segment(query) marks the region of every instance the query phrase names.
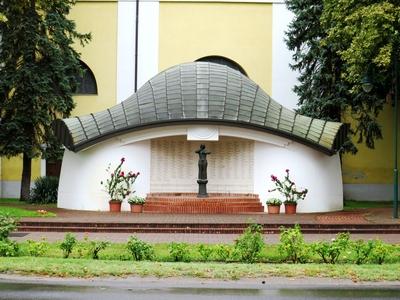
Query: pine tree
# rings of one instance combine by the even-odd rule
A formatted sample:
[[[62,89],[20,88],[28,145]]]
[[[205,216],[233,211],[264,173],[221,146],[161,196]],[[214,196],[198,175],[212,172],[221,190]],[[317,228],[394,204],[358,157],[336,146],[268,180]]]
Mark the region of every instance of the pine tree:
[[[23,163],[20,198],[25,201],[29,196],[32,158],[40,156],[43,151],[43,145],[49,146],[54,140],[51,124],[56,118],[69,116],[74,106],[72,94],[77,84],[76,76],[82,72],[79,62],[79,54],[72,48],[75,40],[84,45],[91,39],[90,34],[81,34],[76,31],[75,23],[67,18],[71,7],[75,4],[75,0],[8,0],[0,2],[0,10],[4,18],[0,23],[0,34],[1,38],[0,55],[0,155],[8,157],[22,155]]]

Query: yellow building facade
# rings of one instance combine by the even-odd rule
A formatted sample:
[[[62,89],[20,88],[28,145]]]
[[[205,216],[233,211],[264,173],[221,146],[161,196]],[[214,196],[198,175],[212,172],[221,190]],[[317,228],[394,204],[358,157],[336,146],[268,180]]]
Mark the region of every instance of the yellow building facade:
[[[285,31],[292,17],[281,0],[225,1],[216,1],[148,0],[139,2],[138,21],[136,19],[137,2],[126,0],[78,0],[69,17],[76,21],[78,32],[92,32],[92,41],[85,47],[76,46],[81,55],[81,60],[92,70],[97,86],[97,93],[88,95],[82,94],[75,96],[76,108],[72,114],[80,115],[103,110],[123,100],[135,92],[135,86],[139,87],[161,71],[178,64],[195,61],[209,57],[216,57],[233,61],[243,69],[249,78],[256,82],[277,101],[289,108],[296,108],[297,98],[292,89],[296,81],[297,74],[290,69],[291,55],[284,43]],[[386,200],[391,199],[391,136],[391,109],[387,108],[381,116],[385,139],[377,142],[375,150],[367,149],[361,145],[357,156],[345,155],[342,159],[342,165],[345,197],[354,199],[377,200]],[[18,197],[22,163],[19,158],[8,159],[0,158],[0,197]],[[32,179],[46,174],[46,163],[40,160],[34,160]]]

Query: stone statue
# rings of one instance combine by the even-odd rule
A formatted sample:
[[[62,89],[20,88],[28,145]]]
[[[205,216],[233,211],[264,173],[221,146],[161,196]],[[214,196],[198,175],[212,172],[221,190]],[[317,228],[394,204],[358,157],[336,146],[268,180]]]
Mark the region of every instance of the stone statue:
[[[199,191],[197,197],[208,197],[207,191],[206,188],[206,184],[208,183],[207,176],[207,167],[208,163],[206,158],[208,154],[211,154],[211,152],[207,151],[204,144],[201,144],[199,150],[195,151],[199,156],[198,167],[199,169],[198,174],[198,178],[197,182],[199,185]]]
[[[209,152],[205,149],[205,145],[203,144],[201,144],[199,150],[195,151],[195,153],[198,153],[199,157],[198,166],[199,168],[198,179],[207,179],[207,164],[208,166],[207,160],[206,158],[208,154],[211,154],[211,152]]]

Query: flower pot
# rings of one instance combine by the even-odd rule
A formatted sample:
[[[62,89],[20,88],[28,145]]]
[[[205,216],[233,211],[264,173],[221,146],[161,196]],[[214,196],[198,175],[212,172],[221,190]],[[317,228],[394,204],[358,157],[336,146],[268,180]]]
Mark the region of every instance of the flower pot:
[[[134,213],[142,213],[143,211],[143,205],[141,204],[132,204],[130,205],[131,209],[131,212]]]
[[[297,203],[289,203],[285,204],[285,214],[296,214],[297,207]]]
[[[279,214],[280,212],[280,205],[267,205],[268,213],[269,214]]]
[[[110,212],[121,212],[121,206],[122,202],[120,201],[114,200],[110,200],[109,202]]]

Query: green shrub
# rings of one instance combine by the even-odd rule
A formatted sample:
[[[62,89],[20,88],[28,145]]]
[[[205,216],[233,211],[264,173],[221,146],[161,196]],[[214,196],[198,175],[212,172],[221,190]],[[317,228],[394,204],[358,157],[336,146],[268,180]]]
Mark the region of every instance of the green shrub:
[[[48,176],[38,178],[35,182],[34,186],[31,190],[29,201],[31,203],[40,204],[57,203],[58,191],[58,187],[59,179],[56,177]]]
[[[7,240],[11,232],[15,230],[17,227],[17,219],[14,218],[9,216],[10,215],[0,215],[0,241],[4,241]]]
[[[60,245],[60,249],[64,252],[63,253],[64,258],[68,258],[77,242],[76,238],[73,234],[69,233],[67,233],[63,241]]]
[[[178,262],[185,261],[189,261],[190,259],[188,244],[186,243],[179,243],[173,242],[168,245],[168,247],[170,256],[173,262],[174,261]]]
[[[205,261],[209,261],[211,256],[212,255],[214,251],[213,252],[213,247],[209,245],[201,244],[199,245],[198,246],[198,251],[200,255],[202,260]]]
[[[258,261],[260,255],[264,247],[264,242],[262,232],[262,226],[258,224],[251,224],[239,238],[235,240],[234,251],[236,257],[242,262],[253,263]]]
[[[394,249],[393,245],[387,244],[383,242],[380,240],[373,240],[374,246],[370,253],[370,259],[373,263],[382,264],[393,251]]]
[[[340,256],[346,249],[349,243],[349,239],[350,237],[349,233],[339,233],[335,239],[330,242],[324,241],[311,244],[311,248],[315,253],[321,257],[324,263],[328,263],[335,264],[338,260]]]
[[[98,255],[101,250],[103,250],[110,245],[110,242],[106,241],[91,241],[90,244],[89,251],[88,251],[90,255],[93,259],[98,259],[99,257]]]
[[[152,260],[154,257],[154,249],[152,245],[143,241],[139,239],[135,236],[131,236],[128,241],[127,246],[127,248],[130,252],[135,260],[139,261],[144,260]]]
[[[375,247],[375,243],[373,241],[369,241],[365,242],[364,240],[358,240],[356,241],[351,241],[350,245],[354,253],[355,260],[354,262],[358,265],[366,263],[366,262],[369,258],[374,247]]]
[[[228,245],[223,244],[219,244],[215,246],[214,251],[215,258],[217,261],[221,261],[225,262],[229,260],[231,258],[232,254],[232,248]]]
[[[27,240],[28,245],[27,250],[30,256],[34,256],[36,257],[40,256],[43,256],[49,248],[49,244],[47,242],[44,238],[40,241]]]
[[[3,239],[5,240],[0,240],[0,256],[17,256],[18,252],[18,245],[13,241],[7,240],[9,239]]]
[[[285,229],[286,228],[281,228],[279,250],[283,255],[283,259],[286,261],[290,261],[294,263],[305,263],[309,256],[308,249],[308,245],[304,241],[304,237],[298,224],[293,227],[295,228],[291,228]]]

